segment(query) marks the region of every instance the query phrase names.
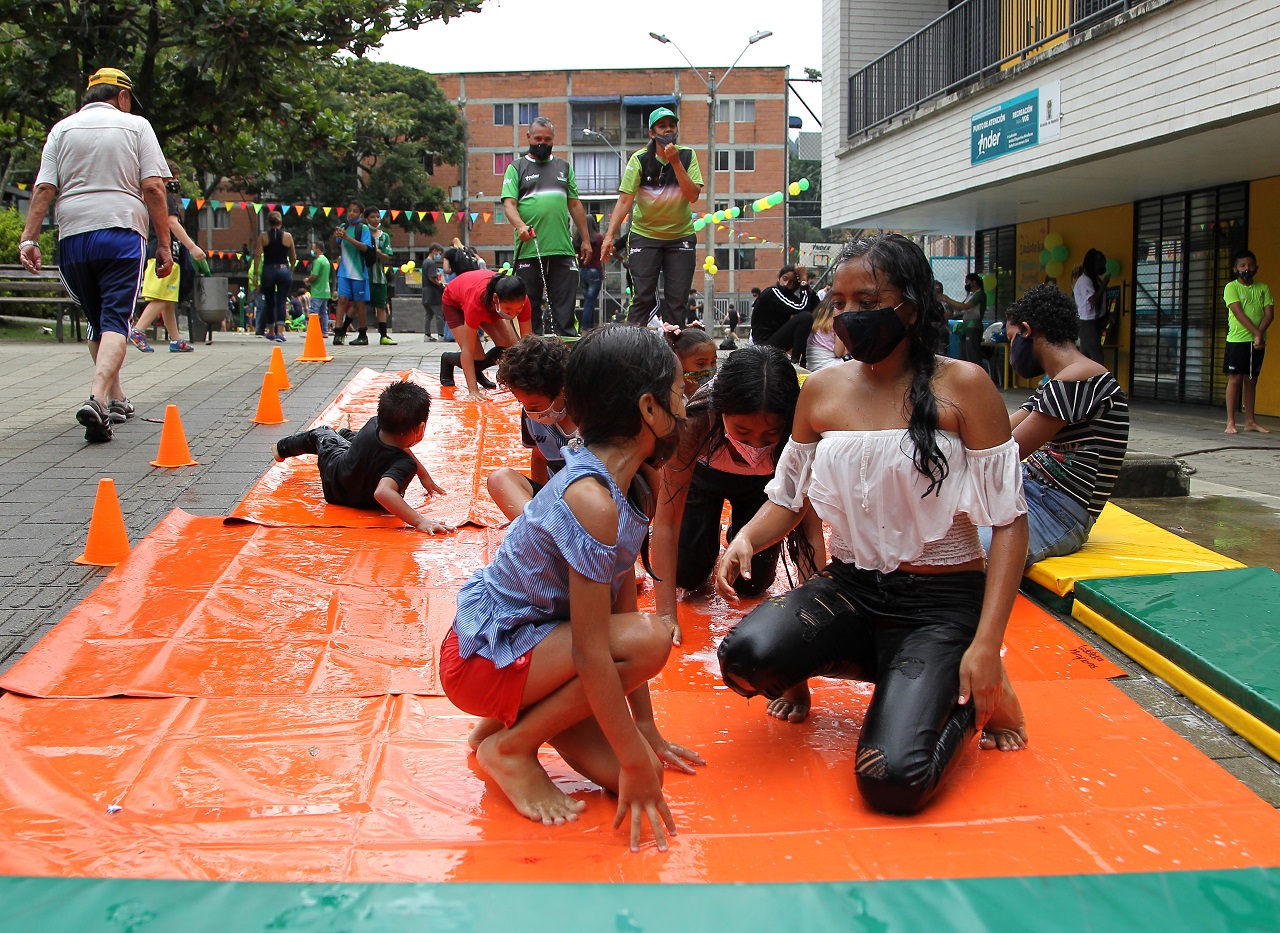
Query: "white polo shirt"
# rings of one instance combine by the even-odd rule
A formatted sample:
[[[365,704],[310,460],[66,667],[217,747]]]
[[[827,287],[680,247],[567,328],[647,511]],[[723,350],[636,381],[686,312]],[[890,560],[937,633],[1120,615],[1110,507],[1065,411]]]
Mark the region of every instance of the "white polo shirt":
[[[145,238],[148,233],[148,212],[142,197],[141,182],[148,177],[168,177],[169,169],[151,124],[141,117],[123,112],[108,102],[91,103],[56,124],[50,132],[43,151],[36,184],[52,184],[58,189],[56,204],[60,238],[91,231],[114,228],[132,229]]]

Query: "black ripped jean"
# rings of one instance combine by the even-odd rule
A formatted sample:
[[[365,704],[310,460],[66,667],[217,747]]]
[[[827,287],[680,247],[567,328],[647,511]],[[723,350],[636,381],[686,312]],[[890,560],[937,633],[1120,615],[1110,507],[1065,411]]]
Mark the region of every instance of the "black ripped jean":
[[[815,676],[867,681],[876,685],[859,739],[856,772],[858,789],[870,806],[891,813],[913,813],[923,808],[940,786],[976,727],[972,703],[957,706],[960,661],[976,633],[986,579],[982,572],[927,574],[868,571],[835,560],[822,572],[785,595],[765,601],[743,619],[723,640],[717,652],[725,684],[744,696],[762,694],[771,699]]]

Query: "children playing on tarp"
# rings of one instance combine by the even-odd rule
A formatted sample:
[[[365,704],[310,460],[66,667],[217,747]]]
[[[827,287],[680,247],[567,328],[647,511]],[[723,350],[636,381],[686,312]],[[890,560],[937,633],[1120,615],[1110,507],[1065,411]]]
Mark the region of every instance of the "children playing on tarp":
[[[276,443],[276,461],[305,454],[317,455],[324,497],[329,503],[364,509],[383,508],[416,530],[428,534],[446,533],[454,530],[452,526],[422,516],[405,501],[403,493],[416,475],[429,496],[445,493],[410,450],[424,438],[431,398],[424,388],[414,383],[403,381],[390,384],[380,395],[377,414],[358,431],[323,426],[286,437]]]
[[[571,350],[565,372],[565,406],[581,433],[584,447],[564,450],[565,464],[511,524],[493,562],[473,574],[458,594],[456,616],[441,651],[440,680],[450,700],[463,711],[482,717],[468,738],[479,763],[522,815],[550,826],[574,820],[585,804],[559,791],[538,760],[539,748],[550,743],[573,769],[618,796],[615,828],[629,818],[630,848],[637,851],[646,819],[662,851],[675,824],[662,791],[664,765],[687,772],[703,761],[696,753],[664,740],[654,721],[647,682],[662,670],[672,646],[673,630],[655,615],[637,612],[634,566],[649,519],[627,499],[641,465],[659,463],[672,453],[684,414],[684,376],[677,359],[656,331],[624,325],[606,325],[590,331]]]
[[[498,383],[508,388],[522,406],[521,431],[523,445],[530,450],[530,468],[528,477],[513,469],[504,467],[491,473],[486,481],[489,494],[508,519],[514,519],[539,490],[564,466],[563,447],[581,444],[576,424],[567,412],[564,390],[564,375],[569,352],[568,345],[557,339],[531,335],[523,338],[503,354],[498,367]]]

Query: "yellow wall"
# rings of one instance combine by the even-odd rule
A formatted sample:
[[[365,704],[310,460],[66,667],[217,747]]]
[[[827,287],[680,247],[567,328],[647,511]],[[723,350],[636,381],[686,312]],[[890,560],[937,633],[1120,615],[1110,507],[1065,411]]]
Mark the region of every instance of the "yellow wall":
[[[1061,236],[1070,253],[1064,264],[1065,271],[1057,284],[1070,294],[1073,284],[1069,271],[1081,263],[1088,248],[1098,248],[1110,259],[1120,260],[1120,274],[1111,281],[1112,286],[1124,283],[1124,305],[1120,321],[1111,328],[1107,347],[1118,346],[1116,377],[1126,387],[1130,379],[1129,369],[1130,337],[1132,317],[1132,277],[1133,205],[1126,204],[1020,224],[1017,228],[1017,266],[1014,273],[1016,293],[1020,295],[1033,286],[1049,280],[1039,260],[1046,236],[1052,232]],[[1114,363],[1108,351],[1104,357],[1108,367]]]
[[[1249,226],[1250,233],[1248,247],[1257,255],[1259,267],[1258,280],[1270,285],[1274,297],[1280,290],[1280,225],[1274,223],[1280,209],[1280,176],[1250,182]],[[1280,331],[1274,324],[1268,333],[1269,348],[1258,382],[1256,408],[1258,414],[1280,417],[1280,341],[1276,336]]]

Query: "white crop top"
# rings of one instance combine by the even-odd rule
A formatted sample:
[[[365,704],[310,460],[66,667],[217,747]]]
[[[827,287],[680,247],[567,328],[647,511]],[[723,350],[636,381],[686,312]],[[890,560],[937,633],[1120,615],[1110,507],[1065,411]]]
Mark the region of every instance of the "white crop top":
[[[913,443],[904,428],[878,431],[832,431],[811,444],[788,442],[765,493],[773,503],[798,512],[807,496],[819,516],[831,527],[831,556],[864,569],[891,572],[904,563],[959,564],[983,555],[974,526],[1003,526],[1027,512],[1017,445],[1012,439],[996,448],[969,451],[954,432],[937,431],[937,443],[950,468],[946,479],[935,491],[922,499],[929,481],[912,463]]]

